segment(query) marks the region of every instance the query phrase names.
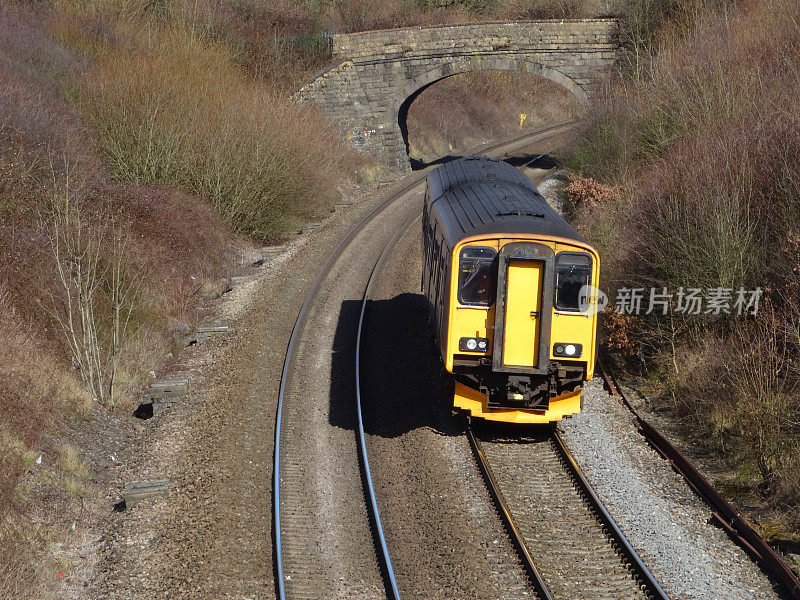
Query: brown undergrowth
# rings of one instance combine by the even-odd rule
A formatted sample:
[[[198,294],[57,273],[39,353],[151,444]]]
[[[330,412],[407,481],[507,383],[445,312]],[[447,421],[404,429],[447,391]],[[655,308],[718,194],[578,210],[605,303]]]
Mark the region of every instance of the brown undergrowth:
[[[55,552],[61,532],[70,530],[64,522],[83,514],[84,498],[93,476],[84,463],[91,450],[76,443],[73,432],[85,429],[113,437],[94,421],[99,402],[124,414],[131,408],[132,395],[148,378],[147,372],[170,353],[172,332],[178,324],[196,320],[196,296],[203,282],[225,276],[246,241],[237,237],[208,201],[175,189],[112,181],[86,122],[65,100],[72,83],[93,66],[93,60],[57,43],[52,32],[56,17],[44,8],[0,7],[0,565],[0,598],[40,598],[52,596],[62,580],[71,577],[71,568]],[[132,309],[127,328],[114,328],[115,304],[123,314]],[[92,388],[87,378],[91,374],[106,377],[99,387]],[[116,294],[123,286],[135,292],[123,298]],[[85,352],[95,348],[91,360],[81,362]]]
[[[85,441],[115,439],[128,421],[136,391],[152,378],[151,371],[171,355],[177,330],[197,321],[197,304],[228,275],[242,251],[265,240],[279,239],[303,221],[327,212],[342,184],[367,160],[348,152],[321,113],[284,100],[287,93],[329,60],[326,34],[375,28],[511,18],[596,16],[599,2],[536,0],[458,1],[396,0],[327,2],[260,0],[51,0],[47,2],[5,2],[0,13],[0,598],[55,598],[66,582],[75,582],[75,568],[58,549],[69,531],[81,532],[94,481],[93,459],[105,446]]]
[[[800,7],[789,0],[751,0],[739,2],[673,2],[678,17],[661,24],[655,35],[654,53],[637,58],[637,68],[621,76],[594,105],[586,126],[565,159],[575,172],[626,191],[602,202],[583,204],[576,212],[577,225],[601,251],[604,288],[612,293],[622,286],[658,289],[700,288],[702,295],[716,288],[763,290],[758,315],[721,312],[689,317],[674,310],[668,315],[614,317],[611,340],[631,358],[629,366],[664,389],[665,404],[685,420],[685,430],[711,452],[727,461],[731,483],[761,498],[767,511],[786,526],[800,529],[800,462],[800,383],[798,332],[798,263],[797,233],[800,229],[800,105],[794,100],[800,92]]]

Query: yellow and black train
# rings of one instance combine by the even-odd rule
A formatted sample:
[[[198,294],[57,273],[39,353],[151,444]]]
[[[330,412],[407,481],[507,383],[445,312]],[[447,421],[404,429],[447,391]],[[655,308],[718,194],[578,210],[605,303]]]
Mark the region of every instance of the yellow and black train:
[[[543,424],[580,412],[582,383],[593,376],[596,347],[597,298],[599,255],[547,202],[524,174],[505,162],[484,157],[470,157],[449,162],[432,171],[428,177],[423,217],[423,291],[427,297],[436,339],[447,370],[455,377],[454,406],[482,419]]]

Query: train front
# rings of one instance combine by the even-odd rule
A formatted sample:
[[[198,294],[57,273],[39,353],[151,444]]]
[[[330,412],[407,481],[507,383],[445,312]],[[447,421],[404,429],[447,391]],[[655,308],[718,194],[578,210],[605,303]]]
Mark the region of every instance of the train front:
[[[582,383],[593,376],[597,320],[599,257],[594,249],[581,241],[548,236],[517,234],[509,237],[492,235],[467,238],[454,247],[446,362],[446,369],[455,375],[454,405],[482,419],[522,423],[544,423],[556,421],[580,411]]]

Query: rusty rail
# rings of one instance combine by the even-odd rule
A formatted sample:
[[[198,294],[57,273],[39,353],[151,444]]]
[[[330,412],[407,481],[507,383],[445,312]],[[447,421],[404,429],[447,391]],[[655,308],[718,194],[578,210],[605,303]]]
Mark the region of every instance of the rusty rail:
[[[613,372],[607,368],[603,360],[598,356],[598,363],[606,390],[612,395],[618,395],[622,402],[634,417],[634,424],[650,445],[663,457],[669,461],[675,471],[683,477],[688,484],[712,510],[712,519],[768,574],[781,584],[793,599],[800,600],[800,578],[782,558],[720,494],[707,479],[703,476],[686,456],[649,423],[641,417],[628,400],[618,383]]]

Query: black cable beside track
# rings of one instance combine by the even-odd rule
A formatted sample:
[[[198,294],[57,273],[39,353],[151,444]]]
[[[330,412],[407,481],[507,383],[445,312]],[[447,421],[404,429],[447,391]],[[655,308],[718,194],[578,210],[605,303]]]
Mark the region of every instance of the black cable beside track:
[[[691,489],[710,507],[712,518],[728,535],[737,544],[757,563],[762,570],[780,583],[792,598],[800,600],[800,577],[786,562],[759,534],[714,487],[688,458],[651,424],[642,417],[629,401],[618,382],[614,371],[608,367],[604,356],[598,356],[598,366],[606,389],[610,395],[618,395],[622,403],[633,415],[634,424],[639,432],[652,447],[664,458],[669,461],[676,473],[682,476]]]

